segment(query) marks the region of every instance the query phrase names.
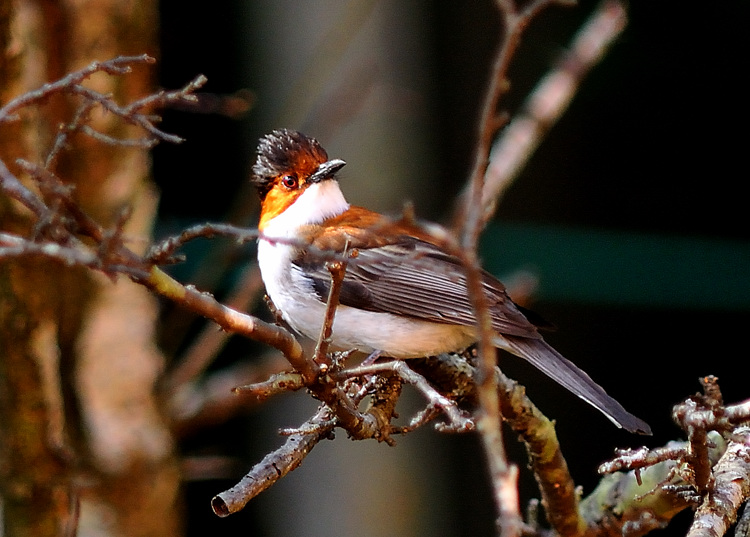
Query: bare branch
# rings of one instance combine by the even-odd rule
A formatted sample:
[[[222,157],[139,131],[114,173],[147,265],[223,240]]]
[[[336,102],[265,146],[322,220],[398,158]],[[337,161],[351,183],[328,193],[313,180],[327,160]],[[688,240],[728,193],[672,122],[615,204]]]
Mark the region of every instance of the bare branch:
[[[0,159],[0,190],[6,193],[9,197],[18,201],[30,210],[35,216],[39,217],[47,211],[47,208],[43,201],[35,194],[21,183],[18,179],[6,166],[4,162]]]
[[[674,479],[675,461],[665,460],[639,471],[621,472],[606,476],[590,494],[580,502],[580,513],[586,522],[586,536],[616,535],[641,536],[654,529],[666,526],[673,517],[691,505],[687,499],[666,490],[663,485]],[[675,446],[669,445],[667,450]]]
[[[506,93],[509,87],[507,76],[510,65],[519,43],[521,35],[533,18],[542,10],[555,2],[551,0],[533,0],[519,13],[514,0],[497,0],[497,6],[501,16],[503,37],[497,49],[488,87],[481,112],[475,155],[469,180],[464,194],[459,199],[457,210],[456,227],[461,227],[461,242],[465,245],[476,243],[480,231],[483,226],[479,217],[481,213],[482,193],[492,142],[499,128],[505,123],[504,116],[497,111],[501,97]]]
[[[509,123],[493,146],[485,176],[482,195],[482,223],[486,224],[494,213],[502,195],[522,170],[546,134],[562,115],[585,77],[604,55],[609,47],[620,35],[626,24],[626,14],[624,6],[618,1],[604,0],[576,35],[568,50],[563,54],[554,70],[546,75],[528,97],[521,112]]]
[[[135,101],[123,108],[125,115],[138,115],[141,110],[146,109],[163,107],[177,103],[193,104],[198,102],[198,99],[194,93],[209,81],[204,75],[199,75],[180,89],[167,91],[163,90]]]
[[[44,168],[47,170],[52,170],[59,154],[66,146],[72,135],[80,131],[84,127],[84,123],[89,120],[89,113],[95,106],[94,102],[88,101],[81,104],[78,108],[73,119],[69,124],[60,126],[59,131],[49,152],[45,161]]]
[[[662,448],[620,451],[615,459],[600,466],[600,474],[626,469],[633,470],[627,474],[614,474],[603,481],[594,493],[581,504],[591,532],[596,527],[620,528],[624,532],[641,535],[650,529],[666,525],[675,514],[691,505],[698,507],[690,536],[722,536],[737,517],[737,510],[750,496],[750,428],[746,426],[748,402],[724,407],[716,377],[709,376],[701,379],[705,394],[694,396],[675,406],[672,417],[688,433],[688,442],[680,443],[673,442]]]
[[[176,143],[183,142],[181,137],[161,131],[153,124],[161,118],[142,113],[143,110],[160,106],[165,106],[178,102],[192,102],[197,99],[191,94],[204,85],[207,79],[201,74],[181,89],[172,91],[160,91],[122,107],[112,100],[112,96],[100,93],[80,84],[97,71],[120,76],[131,71],[132,65],[140,63],[154,63],[154,59],[146,55],[133,57],[120,57],[103,62],[96,62],[53,83],[46,84],[37,90],[25,94],[13,100],[0,109],[0,123],[17,120],[19,110],[42,101],[54,93],[67,93],[83,97],[83,101],[70,123],[62,125],[45,160],[45,168],[51,171],[61,151],[67,146],[71,137],[79,132],[109,145],[119,145],[129,147],[150,148],[160,140]],[[145,130],[150,136],[137,139],[121,139],[95,130],[86,124],[90,113],[97,105],[122,119]]]
[[[708,455],[707,435],[709,422],[713,421],[714,413],[700,410],[693,400],[688,400],[675,407],[674,416],[682,416],[681,424],[688,433],[688,448],[685,454],[686,461],[690,465],[693,475],[693,481],[698,493],[702,495],[707,492],[711,484],[711,467]]]
[[[65,207],[59,209],[66,212],[78,227],[77,231],[97,241],[103,240],[104,232],[103,228],[82,210],[72,196],[72,186],[64,184],[56,175],[40,165],[34,164],[22,159],[17,159],[16,164],[23,170],[30,175],[46,198],[62,202]],[[42,221],[50,210],[44,203],[44,201],[40,200],[44,208],[36,215]],[[32,192],[24,187],[29,193]]]
[[[122,75],[131,72],[133,64],[155,64],[155,59],[145,54],[139,56],[122,56],[102,62],[95,61],[85,68],[69,74],[56,82],[44,84],[41,88],[24,94],[12,100],[0,109],[0,123],[18,120],[17,112],[21,109],[44,100],[50,95],[62,92],[69,88],[77,85],[97,72],[103,72],[113,75]]]
[[[506,79],[509,66],[523,31],[534,16],[553,2],[542,0],[529,2],[520,12],[513,0],[498,0],[497,4],[501,14],[504,34],[496,55],[493,71],[482,111],[478,141],[471,176],[464,193],[459,201],[455,227],[460,229],[460,245],[464,252],[462,259],[466,268],[467,285],[472,299],[479,330],[479,390],[480,410],[477,422],[488,458],[499,516],[501,534],[506,535],[517,535],[521,528],[517,497],[507,493],[515,488],[515,470],[509,467],[506,461],[499,423],[500,407],[495,374],[496,352],[491,340],[492,334],[489,314],[481,288],[481,278],[476,255],[476,246],[480,232],[493,212],[496,200],[508,180],[488,174],[488,163],[491,144],[497,130],[504,122],[503,115],[498,112],[498,104],[508,85]],[[553,107],[541,107],[545,102],[538,97],[529,108],[534,113],[547,112],[536,120],[550,122],[555,114],[549,115]],[[550,84],[546,92],[559,89]],[[485,178],[492,179],[492,183],[485,183]],[[582,35],[587,35],[591,30],[584,30]],[[567,99],[572,93],[572,87]]]
[[[597,471],[602,475],[624,470],[629,470],[643,468],[657,464],[661,462],[672,460],[677,460],[684,456],[686,451],[684,444],[662,447],[650,450],[646,446],[636,449],[631,449],[617,450],[617,454],[615,458],[600,465]]]
[[[303,376],[300,373],[296,372],[284,372],[273,375],[266,380],[258,383],[239,386],[235,387],[233,391],[238,394],[248,394],[258,401],[263,401],[275,395],[289,391],[296,391],[306,386]]]
[[[410,421],[408,425],[404,426],[393,426],[391,429],[391,434],[406,434],[415,430],[429,423],[440,415],[440,411],[437,407],[429,406],[416,414]]]
[[[136,279],[145,277],[148,273],[138,267],[114,262],[110,263],[97,254],[93,252],[72,247],[63,246],[56,242],[43,241],[39,242],[30,241],[16,235],[0,232],[0,259],[6,259],[32,257],[40,257],[50,259],[61,263],[67,266],[82,266],[101,271],[109,276],[113,276],[117,274],[124,274]]]
[[[478,366],[475,373],[479,406],[475,423],[480,434],[488,461],[490,475],[493,486],[495,503],[498,511],[498,523],[502,525],[501,534],[508,536],[518,535],[522,526],[517,490],[517,467],[508,464],[501,431],[502,419],[499,385],[506,389],[512,382],[497,369],[497,350],[493,342],[492,321],[482,283],[482,272],[476,252],[476,242],[472,244],[460,243],[453,238],[450,233],[438,226],[422,226],[423,231],[431,236],[432,240],[444,250],[460,259],[465,270],[468,295],[471,299],[477,321],[479,340],[477,346],[479,357]],[[467,223],[471,212],[478,212],[476,206],[467,213]]]
[[[199,291],[191,286],[184,286],[156,267],[152,267],[147,276],[135,280],[161,295],[174,301],[182,306],[213,320],[224,329],[270,345],[280,350],[295,368],[305,368],[304,352],[298,341],[287,331],[280,327],[266,323],[250,315],[239,312],[220,303],[213,296]]]
[[[696,488],[696,492],[700,495],[706,494],[713,485],[713,481],[707,436],[709,431],[729,432],[734,427],[726,418],[722,402],[721,392],[718,387],[718,378],[711,376],[700,379],[704,389],[704,395],[697,395],[675,406],[672,414],[674,419],[682,429],[688,433],[688,448],[685,454],[685,460],[688,464],[692,473],[691,484]]]
[[[740,427],[735,432],[738,441],[731,441],[722,457],[716,465],[713,471],[714,482],[712,487],[711,493],[706,495],[703,502],[696,512],[694,521],[686,537],[711,537],[723,535],[737,519],[737,513],[741,505],[746,502],[750,496],[750,427]]]
[[[425,378],[414,371],[403,361],[394,360],[389,362],[372,364],[354,368],[330,374],[336,380],[342,380],[347,378],[360,377],[387,372],[392,372],[414,387],[427,398],[430,407],[438,408],[448,417],[448,424],[438,428],[438,430],[449,432],[466,432],[474,429],[474,423],[465,415],[460,410],[455,402],[442,395],[429,384]]]
[[[738,424],[745,421],[750,420],[750,399],[746,401],[726,407],[724,415],[729,422]]]
[[[107,95],[102,94],[84,86],[75,84],[65,88],[70,92],[82,96],[92,102],[96,102],[106,110],[127,122],[138,126],[150,134],[156,139],[174,143],[180,143],[184,140],[178,136],[167,133],[154,126],[154,122],[161,118],[145,115],[139,112],[144,108],[157,105],[163,106],[174,101],[191,101],[195,98],[190,94],[208,81],[203,75],[200,75],[181,89],[174,91],[162,91],[139,100],[124,107],[118,105]]]
[[[80,128],[80,132],[102,143],[110,145],[119,145],[123,147],[128,147],[144,149],[151,149],[159,143],[158,139],[145,137],[134,139],[121,139],[113,137],[95,130],[88,125],[84,125]]]
[[[237,227],[229,224],[222,224],[208,223],[193,226],[183,231],[178,235],[165,239],[151,247],[146,255],[146,259],[155,264],[163,264],[171,262],[176,251],[188,242],[200,238],[211,238],[217,236],[231,237],[240,242],[245,242],[256,239],[259,236],[257,230]]]
[[[585,524],[579,512],[577,493],[555,433],[554,424],[540,412],[528,398],[523,387],[503,375],[499,368],[494,368],[500,390],[500,398],[502,417],[523,440],[529,456],[531,468],[539,486],[548,520],[557,535],[573,537],[580,534]],[[450,395],[451,399],[475,404],[478,400],[477,376],[476,369],[461,355],[445,354],[424,360],[410,360],[409,365],[421,373],[442,392]]]
[[[478,388],[480,406],[476,422],[487,456],[498,516],[498,528],[503,536],[514,536],[520,533],[522,524],[516,486],[517,468],[508,465],[503,444],[500,415],[500,404],[494,371],[496,363],[496,350],[492,342],[491,317],[481,285],[481,271],[476,254],[479,234],[484,225],[481,208],[484,182],[491,143],[501,123],[497,105],[508,86],[506,79],[511,60],[514,55],[523,31],[534,16],[552,2],[545,0],[532,1],[519,13],[513,0],[498,0],[497,4],[503,24],[503,37],[498,47],[488,89],[482,110],[475,156],[466,194],[460,201],[456,226],[460,228],[460,246],[464,253],[462,257],[466,271],[467,285],[476,316],[479,337],[478,348],[479,353]]]
[[[305,433],[290,435],[281,447],[265,456],[237,485],[215,496],[211,502],[213,512],[222,518],[240,510],[253,498],[268,488],[285,475],[299,466],[307,455],[318,442],[329,437],[336,422],[328,408],[324,407],[318,411],[316,415],[300,427]]]
[[[148,258],[144,260],[122,244],[122,230],[126,215],[110,230],[105,230],[82,210],[72,197],[72,191],[47,169],[19,159],[18,164],[35,179],[57,208],[53,211],[45,201],[26,187],[0,162],[0,189],[29,208],[44,227],[54,226],[57,213],[76,225],[71,228],[56,224],[56,236],[63,244],[30,241],[4,233],[4,244],[0,253],[3,257],[44,256],[72,265],[88,266],[111,276],[120,273],[179,303],[216,321],[224,328],[265,342],[281,350],[290,361],[300,367],[305,364],[302,349],[296,339],[283,329],[266,323],[222,305],[209,296],[182,285],[151,265],[154,261]],[[199,77],[180,91],[161,92],[155,96],[137,101],[134,106],[120,107],[112,102],[108,97],[76,85],[95,72],[100,71],[117,74],[127,72],[131,63],[152,61],[148,56],[131,58],[119,58],[106,62],[95,62],[87,68],[12,101],[2,109],[2,117],[7,118],[23,107],[43,99],[55,92],[72,91],[84,94],[125,120],[133,119],[143,127],[152,120],[135,112],[144,107],[190,97],[189,93],[205,82],[205,77]],[[82,127],[90,107],[80,107],[76,118],[60,134],[48,160],[52,164],[60,148],[64,146],[69,133]],[[75,238],[75,233],[81,233],[93,239],[97,245],[92,249]],[[171,140],[152,129],[146,128],[150,132],[164,139]],[[232,227],[231,235],[238,236],[237,229]],[[152,258],[168,255],[157,253]]]
[[[335,315],[339,302],[339,297],[347,266],[347,262],[329,262],[327,267],[331,275],[331,284],[327,298],[326,309],[320,333],[313,356],[313,362],[327,368],[330,364],[327,358],[328,349],[330,344]]]

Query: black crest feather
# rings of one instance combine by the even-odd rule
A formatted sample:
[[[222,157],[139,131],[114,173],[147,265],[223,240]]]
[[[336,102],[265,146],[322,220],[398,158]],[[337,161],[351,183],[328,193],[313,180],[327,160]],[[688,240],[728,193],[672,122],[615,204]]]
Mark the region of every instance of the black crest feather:
[[[259,141],[256,160],[252,168],[252,181],[258,190],[262,200],[272,185],[273,179],[288,171],[315,169],[320,163],[328,161],[328,155],[318,141],[297,131],[286,129],[278,129],[262,137]]]

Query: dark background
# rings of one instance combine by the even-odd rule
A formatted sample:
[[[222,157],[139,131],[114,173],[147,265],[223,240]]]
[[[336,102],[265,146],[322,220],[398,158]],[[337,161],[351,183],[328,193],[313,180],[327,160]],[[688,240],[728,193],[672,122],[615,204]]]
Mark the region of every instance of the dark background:
[[[483,243],[488,252],[501,241],[506,224],[532,231],[528,244],[514,245],[519,258],[505,259],[502,271],[534,264],[530,260],[549,247],[534,230],[559,230],[563,252],[569,233],[605,233],[639,270],[608,268],[609,286],[642,284],[657,291],[630,301],[615,292],[589,293],[589,286],[605,285],[583,270],[575,290],[544,295],[556,274],[544,272],[533,308],[559,327],[548,339],[634,413],[651,423],[653,438],[637,438],[620,431],[580,401],[513,358],[502,362],[503,371],[524,383],[537,406],[557,420],[560,439],[577,483],[589,493],[598,480],[594,468],[618,446],[661,445],[682,435],[670,420],[671,405],[699,390],[698,377],[717,374],[727,402],[748,398],[748,358],[743,335],[750,319],[747,278],[750,268],[746,157],[748,113],[746,81],[748,3],[731,1],[693,6],[683,2],[633,2],[628,28],[600,65],[588,76],[571,106],[506,195]],[[155,177],[162,191],[160,236],[195,222],[236,218],[242,224],[254,226],[255,197],[245,194],[248,169],[258,137],[276,127],[310,127],[332,156],[348,160],[342,189],[357,204],[357,182],[372,176],[346,154],[330,151],[340,131],[313,121],[277,125],[267,111],[276,93],[259,90],[267,74],[261,61],[264,40],[247,37],[267,31],[290,42],[290,63],[306,61],[304,41],[295,57],[298,31],[279,14],[274,29],[249,26],[246,10],[274,19],[274,2],[228,1],[188,10],[182,1],[161,0],[161,86],[174,89],[201,72],[209,78],[205,91],[226,95],[246,87],[255,94],[255,107],[239,120],[215,114],[192,114],[176,111],[165,114],[164,128],[188,139],[180,146],[159,146],[154,152]],[[396,146],[391,151],[409,163],[404,173],[390,179],[408,185],[419,216],[445,222],[454,198],[468,176],[481,100],[498,33],[498,18],[491,2],[423,2],[410,6],[420,25],[419,93],[420,149],[406,154]],[[490,535],[492,530],[492,511],[482,455],[474,436],[445,436],[426,429],[392,447],[349,442],[340,434],[335,442],[353,450],[373,450],[367,471],[393,464],[387,451],[409,450],[428,463],[430,486],[419,491],[388,490],[387,494],[418,494],[411,502],[440,522],[429,528],[412,527],[409,535]],[[228,455],[240,459],[238,474],[187,484],[189,535],[235,531],[256,535],[284,535],[284,517],[297,517],[295,494],[315,494],[315,483],[300,492],[266,492],[241,513],[222,521],[210,514],[209,501],[279,442],[274,429],[299,424],[315,405],[298,414],[252,412],[184,441],[184,453]],[[572,8],[551,7],[531,25],[516,56],[511,75],[512,90],[502,106],[512,113],[596,4],[584,0]],[[644,237],[663,241],[666,252],[675,241],[687,246],[679,257],[663,259],[627,245]],[[658,291],[678,270],[689,275],[678,292],[716,298],[693,303]],[[507,441],[521,470],[524,501],[537,495],[523,455],[510,434]],[[232,342],[216,367],[258,352],[250,343]],[[717,274],[703,247],[715,244],[728,260]],[[362,140],[361,151],[374,150],[374,163],[388,155],[388,139],[375,146]],[[335,518],[322,521],[328,535],[347,534]],[[665,533],[683,534],[690,517],[684,513]],[[362,521],[360,535],[380,535],[377,521]],[[316,3],[301,2],[317,22],[327,17]],[[249,248],[236,252],[237,263],[252,262],[254,252]],[[720,292],[727,274],[735,274],[738,287]],[[397,212],[401,203],[384,198],[379,209]],[[570,246],[570,257],[586,267],[586,254]],[[207,251],[197,249],[190,262],[206,262]],[[362,467],[341,468],[355,482]],[[270,497],[290,498],[283,511]],[[300,472],[319,463],[312,455]],[[408,32],[409,20],[392,23]],[[360,106],[341,99],[336,107]],[[175,269],[189,276],[190,264]],[[315,452],[333,449],[324,442]],[[390,9],[387,1],[374,9]],[[347,511],[346,499],[337,508]]]

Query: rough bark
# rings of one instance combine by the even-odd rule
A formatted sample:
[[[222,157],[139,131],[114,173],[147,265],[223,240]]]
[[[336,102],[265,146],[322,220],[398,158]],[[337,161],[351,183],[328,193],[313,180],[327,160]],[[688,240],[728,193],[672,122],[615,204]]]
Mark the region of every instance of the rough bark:
[[[177,499],[179,477],[171,436],[154,395],[154,385],[164,362],[153,341],[157,301],[145,289],[122,279],[116,284],[90,271],[68,268],[41,259],[0,263],[0,488],[4,513],[5,535],[57,535],[78,524],[80,534],[174,535],[179,532],[179,512],[171,508]],[[155,53],[156,3],[148,1],[102,0],[1,1],[0,6],[0,98],[3,102],[92,62],[120,55]],[[125,232],[131,236],[147,236],[155,213],[156,195],[149,178],[149,158],[146,149],[107,146],[89,137],[76,135],[51,167],[58,176],[75,187],[79,204],[104,225],[111,224],[125,207],[133,209]],[[22,177],[14,162],[19,157],[42,164],[59,126],[71,120],[79,104],[75,99],[55,96],[38,108],[24,111],[22,121],[6,124],[0,130],[0,157],[12,171]],[[154,91],[154,71],[144,67],[120,78],[98,73],[86,83],[124,103]],[[5,198],[0,203],[0,221],[5,229],[29,229],[29,214]],[[95,112],[89,122],[97,131],[122,137],[139,133],[112,116]]]

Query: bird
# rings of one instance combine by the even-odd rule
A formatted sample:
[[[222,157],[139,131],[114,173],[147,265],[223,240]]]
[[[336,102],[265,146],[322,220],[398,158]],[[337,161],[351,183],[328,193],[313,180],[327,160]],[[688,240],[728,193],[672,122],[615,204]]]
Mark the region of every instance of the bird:
[[[474,309],[468,293],[465,269],[460,259],[437,244],[432,235],[411,219],[394,219],[347,202],[335,177],[346,161],[330,157],[318,141],[295,130],[278,129],[260,138],[250,177],[262,201],[258,227],[257,260],[266,291],[276,311],[295,332],[314,340],[318,338],[324,321],[327,299],[332,279],[326,263],[336,256],[349,258],[340,288],[330,342],[332,349],[361,351],[395,359],[407,359],[462,351],[478,341],[478,332]],[[513,302],[500,281],[484,270],[481,283],[492,321],[493,345],[525,360],[577,396],[599,410],[617,426],[633,433],[652,434],[649,425],[623,408],[581,369],[564,357],[542,338],[538,317]]]

